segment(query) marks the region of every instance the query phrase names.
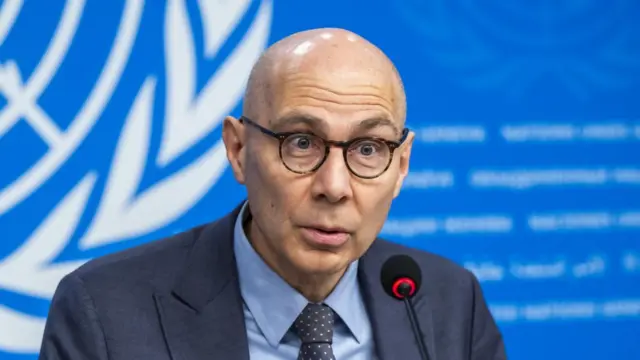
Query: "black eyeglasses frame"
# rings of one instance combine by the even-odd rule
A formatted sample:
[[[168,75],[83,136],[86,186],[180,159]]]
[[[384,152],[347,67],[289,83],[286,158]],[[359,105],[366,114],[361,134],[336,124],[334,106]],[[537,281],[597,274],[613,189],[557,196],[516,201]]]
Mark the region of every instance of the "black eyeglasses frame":
[[[343,149],[343,157],[346,165],[350,172],[356,176],[363,179],[373,179],[379,177],[387,171],[393,159],[395,150],[403,144],[407,137],[410,131],[407,127],[402,130],[402,135],[399,141],[392,141],[378,137],[358,137],[345,141],[338,141],[325,139],[315,134],[302,132],[275,132],[258,124],[246,116],[242,116],[237,120],[241,123],[250,125],[264,134],[279,140],[279,156],[282,163],[288,170],[298,174],[308,174],[317,171],[324,163],[328,157],[331,147],[337,147]],[[324,156],[312,169],[305,171],[298,171],[289,167],[284,160],[282,154],[282,146],[288,137],[303,134],[311,135],[323,141],[325,149]],[[350,146],[357,142],[367,140],[379,141],[385,144],[389,147],[389,158],[387,163],[383,170],[378,174],[374,176],[363,176],[354,171],[350,166],[347,157],[347,152]]]

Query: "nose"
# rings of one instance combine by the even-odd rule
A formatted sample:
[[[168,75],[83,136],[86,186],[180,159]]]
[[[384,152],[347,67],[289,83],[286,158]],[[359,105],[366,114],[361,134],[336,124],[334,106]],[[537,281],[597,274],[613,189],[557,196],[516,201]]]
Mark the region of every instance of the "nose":
[[[311,191],[314,198],[320,198],[332,203],[337,203],[349,198],[353,195],[351,184],[351,174],[344,160],[342,150],[338,148],[332,148],[325,161],[319,169],[314,174],[314,178]]]

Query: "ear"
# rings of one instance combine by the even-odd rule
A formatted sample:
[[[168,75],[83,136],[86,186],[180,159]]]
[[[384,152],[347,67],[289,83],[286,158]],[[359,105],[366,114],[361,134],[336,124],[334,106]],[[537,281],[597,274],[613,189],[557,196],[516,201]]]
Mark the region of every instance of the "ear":
[[[409,171],[409,166],[412,147],[413,142],[414,138],[414,133],[410,132],[407,137],[404,143],[399,150],[401,150],[399,161],[399,175],[395,185],[394,192],[394,199],[398,196],[402,187],[404,179],[405,179]]]
[[[226,150],[227,158],[233,170],[234,175],[237,181],[241,184],[245,184],[245,146],[244,125],[240,123],[238,119],[228,116],[224,119],[222,135]]]

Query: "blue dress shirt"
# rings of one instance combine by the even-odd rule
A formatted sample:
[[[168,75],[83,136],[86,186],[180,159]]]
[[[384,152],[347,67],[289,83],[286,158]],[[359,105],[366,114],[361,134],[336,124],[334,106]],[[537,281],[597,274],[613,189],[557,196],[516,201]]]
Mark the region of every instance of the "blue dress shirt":
[[[253,248],[246,236],[243,227],[243,221],[246,217],[247,203],[245,203],[236,221],[234,232],[234,249],[238,268],[241,293],[244,300],[244,313],[249,345],[250,358],[264,360],[297,360],[301,340],[289,329],[308,303],[307,299],[289,285],[266,264]],[[357,273],[358,261],[351,264],[333,291],[324,302],[332,308],[339,317],[334,330],[333,348],[336,359],[363,360],[373,360],[375,351],[372,330],[358,284]]]

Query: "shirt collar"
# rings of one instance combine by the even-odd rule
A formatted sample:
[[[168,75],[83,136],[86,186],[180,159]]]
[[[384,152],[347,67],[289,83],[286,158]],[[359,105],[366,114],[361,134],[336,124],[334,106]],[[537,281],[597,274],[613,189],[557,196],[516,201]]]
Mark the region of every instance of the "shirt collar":
[[[245,234],[243,224],[248,215],[248,202],[244,203],[236,221],[234,231],[234,248],[238,269],[240,288],[243,299],[261,331],[271,346],[276,347],[299,315],[308,303],[307,299],[289,285],[266,264],[253,248]],[[367,316],[360,291],[357,278],[358,261],[350,265],[332,293],[327,298],[324,302],[334,310],[350,331],[358,342],[362,341],[366,335],[365,321]]]

